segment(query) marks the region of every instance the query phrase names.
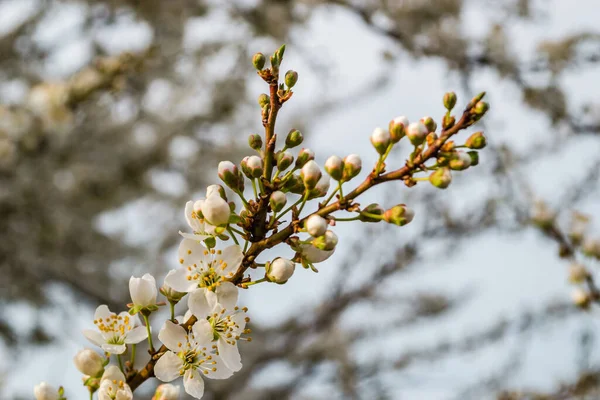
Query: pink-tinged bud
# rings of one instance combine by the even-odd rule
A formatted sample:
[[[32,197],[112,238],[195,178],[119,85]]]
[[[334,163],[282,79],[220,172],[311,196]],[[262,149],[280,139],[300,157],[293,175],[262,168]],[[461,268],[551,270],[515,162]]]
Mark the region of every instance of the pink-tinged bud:
[[[34,387],[34,395],[37,400],[58,400],[59,398],[58,390],[57,390],[46,382],[42,382]]]
[[[231,210],[229,204],[223,199],[220,196],[214,195],[208,198],[203,202],[202,207],[202,213],[207,222],[211,225],[215,226],[219,226],[226,225],[229,221]]]
[[[312,160],[314,160],[315,155],[313,151],[309,149],[305,148],[301,149],[298,155],[296,160],[295,167],[299,169],[303,167],[306,163]]]
[[[213,184],[213,185],[208,186],[206,190],[206,196],[207,198],[212,196],[213,195],[217,195],[219,196],[226,201],[227,201],[226,193],[225,192],[224,188],[220,185]]]
[[[414,211],[403,204],[395,206],[385,212],[383,218],[386,222],[394,224],[400,226],[406,225],[412,221],[414,217]]]
[[[313,238],[312,245],[315,246],[318,250],[329,251],[334,250],[338,242],[338,237],[333,231],[329,230],[325,232],[325,234],[314,239]]]
[[[316,185],[309,193],[308,199],[311,199],[323,197],[327,194],[330,188],[330,182],[331,178],[327,175],[323,174],[319,180]]]
[[[360,173],[362,166],[362,162],[360,157],[356,154],[352,154],[345,157],[343,161],[344,165],[344,170],[343,174],[342,181],[346,182],[349,181],[355,177]]]
[[[248,138],[248,143],[251,148],[258,151],[261,150],[262,146],[263,146],[262,137],[258,134],[251,134]]]
[[[436,123],[433,119],[432,117],[427,116],[425,117],[424,117],[420,120],[425,126],[428,130],[428,134],[430,132],[435,132],[437,128],[437,124]]]
[[[74,363],[76,367],[82,374],[87,375],[91,377],[97,377],[101,375],[104,370],[103,358],[96,352],[90,349],[83,349],[78,352],[74,358]]]
[[[259,104],[262,109],[270,104],[270,96],[264,93],[258,97],[258,104]]]
[[[154,397],[153,396],[152,400],[179,400],[180,387],[170,384],[162,384],[157,387]]]
[[[450,169],[459,171],[464,170],[470,167],[472,161],[470,155],[463,151],[457,151],[449,160],[449,164]]]
[[[295,263],[287,259],[283,258],[276,258],[272,263],[268,264],[267,269],[267,278],[272,282],[280,284],[285,284],[293,274],[295,270]]]
[[[300,175],[304,183],[305,187],[309,190],[313,189],[317,184],[321,178],[322,174],[320,168],[314,160],[310,160],[302,167]]]
[[[290,70],[286,72],[284,80],[287,87],[291,88],[297,83],[298,79],[298,74],[296,71]]]
[[[420,122],[415,122],[410,124],[406,130],[406,135],[412,144],[416,146],[422,144],[426,137],[429,132],[427,127],[423,123],[419,121]]]
[[[293,154],[288,150],[284,151],[277,154],[277,167],[279,171],[283,171],[285,170],[293,163],[294,159]]]
[[[430,183],[434,186],[438,188],[443,189],[447,188],[450,184],[452,180],[452,176],[449,168],[445,167],[438,169],[430,174],[429,179]]]
[[[276,191],[271,194],[271,195],[269,200],[271,208],[274,212],[278,212],[282,210],[285,205],[286,205],[287,201],[286,194],[281,191]]]
[[[453,92],[448,92],[444,95],[443,99],[443,103],[445,108],[449,111],[451,111],[454,107],[455,106],[457,101],[457,97],[455,93]]]
[[[249,174],[248,178],[251,179],[256,178],[260,178],[263,173],[263,162],[261,158],[255,155],[245,158],[246,164]]]
[[[287,135],[285,143],[288,148],[292,148],[296,147],[302,143],[303,141],[303,137],[302,133],[298,130],[296,129],[292,129]]]
[[[221,180],[228,186],[236,192],[239,188],[240,182],[240,178],[239,171],[236,165],[229,161],[221,161],[218,166],[218,175]]]
[[[373,146],[380,155],[382,155],[386,152],[388,147],[390,144],[391,140],[389,132],[388,132],[381,128],[376,128],[372,134],[370,140]]]
[[[253,59],[252,57],[252,62],[255,68],[259,71],[263,69],[266,61],[266,57],[261,52],[254,54]]]
[[[576,288],[572,295],[572,297],[573,303],[578,307],[582,308],[583,309],[587,309],[591,303],[591,299],[589,295],[586,291],[581,288]]]
[[[486,138],[483,133],[484,132],[475,132],[466,140],[465,145],[467,148],[472,149],[483,149],[486,145],[487,143]]]
[[[327,230],[328,226],[327,220],[317,214],[313,214],[306,220],[305,224],[305,228],[310,235],[314,237],[319,237],[325,235]]]
[[[583,283],[589,276],[587,269],[581,263],[573,262],[569,267],[569,278],[570,282],[576,284]]]
[[[393,119],[389,124],[389,130],[392,142],[395,143],[399,142],[405,135],[406,129],[409,125],[409,119],[405,116],[400,116]]]
[[[326,162],[324,167],[326,171],[334,180],[338,181],[342,179],[344,167],[344,163],[340,157],[333,155],[328,158]]]
[[[301,177],[297,174],[292,174],[286,181],[283,187],[283,191],[298,194],[302,194],[305,190],[304,182],[303,181]]]
[[[370,222],[374,223],[379,222],[383,219],[383,215],[386,211],[378,204],[374,203],[369,205],[362,210],[360,214],[359,219],[364,222]]]

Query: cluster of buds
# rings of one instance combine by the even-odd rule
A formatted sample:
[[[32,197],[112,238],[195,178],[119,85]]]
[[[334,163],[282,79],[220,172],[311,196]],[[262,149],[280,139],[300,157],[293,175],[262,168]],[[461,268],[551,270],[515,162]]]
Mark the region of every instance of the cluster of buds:
[[[216,173],[225,186],[212,185],[207,188],[205,198],[187,201],[184,210],[185,219],[191,231],[180,232],[181,240],[177,253],[178,268],[169,271],[159,289],[153,276],[131,277],[129,284],[131,299],[128,312],[112,313],[105,304],[97,308],[94,317],[95,329],[86,329],[82,334],[106,353],[104,357],[90,349],[81,350],[74,360],[91,395],[97,392],[99,399],[131,400],[136,388],[148,378],[150,370],[159,381],[172,382],[181,377],[186,392],[194,398],[202,398],[204,391],[203,379],[227,379],[242,368],[239,344],[250,341],[248,308],[238,306],[239,290],[270,283],[282,285],[294,278],[297,263],[307,270],[318,271],[315,265],[331,257],[338,247],[339,238],[335,231],[342,224],[350,221],[373,223],[383,221],[398,226],[409,224],[415,217],[413,210],[403,203],[387,209],[376,203],[361,207],[355,198],[376,185],[400,179],[410,186],[427,179],[434,187],[447,188],[451,181],[451,171],[461,171],[478,164],[478,150],[485,148],[485,138],[480,131],[470,136],[464,145],[458,146],[449,140],[451,136],[469,127],[487,111],[488,105],[481,101],[483,93],[472,99],[458,122],[450,113],[457,101],[454,93],[447,93],[443,99],[447,112],[438,135],[438,125],[431,116],[412,123],[404,116],[393,118],[387,129],[376,128],[369,139],[380,158],[363,182],[348,190],[348,185],[362,173],[362,160],[358,154],[327,157],[322,171],[312,149],[298,147],[304,142],[300,130],[291,128],[278,148],[275,120],[279,110],[291,97],[298,82],[298,72],[287,70],[281,83],[279,73],[285,50],[284,45],[269,57],[270,68],[265,55],[258,53],[251,58],[258,75],[269,85],[269,94],[260,94],[258,101],[265,131],[264,135],[250,134],[247,145],[254,151],[237,163],[221,160]],[[389,171],[385,162],[393,147],[406,136],[413,149],[405,164],[396,170]],[[170,307],[170,318],[163,322],[157,336],[162,345],[155,347],[150,322],[152,314],[168,303]],[[136,344],[148,340],[150,357],[144,370],[135,370]],[[179,388],[167,382],[156,389],[153,400],[173,400],[179,397]],[[47,393],[62,396],[62,392],[50,390],[47,385],[35,388],[36,398],[58,400]],[[279,245],[295,252],[292,258],[265,256],[266,249],[280,250]],[[183,317],[175,317],[175,304],[187,303],[187,311]],[[254,279],[246,272],[250,268],[264,276]],[[112,355],[116,356],[118,365],[108,365]],[[416,177],[422,171],[426,176]]]

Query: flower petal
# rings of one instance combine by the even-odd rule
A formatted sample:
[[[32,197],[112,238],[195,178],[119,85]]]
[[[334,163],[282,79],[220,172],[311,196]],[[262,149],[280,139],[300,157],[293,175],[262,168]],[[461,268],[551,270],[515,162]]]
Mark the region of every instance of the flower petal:
[[[210,236],[210,235],[199,234],[182,232],[183,231],[179,231],[179,234],[184,238],[196,241],[202,241]]]
[[[207,265],[210,260],[208,256],[205,252],[207,252],[207,248],[200,242],[184,238],[181,242],[178,251],[178,256],[180,264],[184,267],[192,266],[196,264],[198,268],[207,269]]]
[[[239,371],[242,366],[241,361],[241,357],[238,349],[237,344],[233,345],[227,343],[225,339],[219,338],[217,345],[219,351],[219,355],[223,361],[226,367],[234,372]]]
[[[94,330],[86,329],[87,330],[83,330],[83,335],[92,343],[96,345],[101,347],[105,342],[104,338],[103,337],[100,333],[100,332]]]
[[[148,335],[147,330],[145,326],[138,326],[127,333],[124,342],[127,344],[136,344],[146,339],[147,339]]]
[[[125,381],[125,377],[124,375],[117,366],[113,365],[114,366],[108,366],[104,372],[101,378],[101,381],[106,380],[115,381],[113,380],[120,381]]]
[[[203,396],[204,390],[204,382],[200,374],[196,369],[190,369],[185,372],[184,378],[184,387],[186,392],[193,397],[199,399]]]
[[[165,284],[177,291],[185,293],[194,290],[197,286],[197,281],[189,281],[187,278],[187,270],[184,268],[180,268],[178,269],[169,271],[169,272],[165,278]]]
[[[213,329],[210,323],[205,319],[200,319],[192,326],[192,330],[194,334],[194,338],[198,345],[197,347],[210,347],[209,345],[213,340]]]
[[[118,345],[120,344],[106,344],[106,343],[101,346],[103,350],[104,350],[109,353],[114,354],[121,354],[125,352],[126,350],[126,345],[124,344]]]
[[[187,336],[186,332],[184,328],[170,321],[166,321],[162,327],[158,335],[159,340],[168,348],[173,352],[177,352],[181,351],[181,345],[187,343]]]
[[[223,361],[221,357],[214,354],[212,360],[214,364],[213,365],[214,370],[208,370],[206,376],[212,379],[226,379],[232,376],[233,372],[231,369],[227,368]]]
[[[220,275],[226,278],[231,278],[235,273],[239,267],[242,261],[243,257],[243,253],[241,247],[238,245],[232,245],[223,249],[220,259],[222,260],[222,263],[218,263],[219,266],[215,267],[216,272]]]
[[[180,375],[180,371],[183,366],[183,362],[174,352],[168,351],[160,357],[155,365],[154,370],[155,377],[164,382],[169,382],[179,377]]]
[[[237,303],[239,294],[238,289],[233,283],[229,282],[224,282],[219,286],[218,286],[215,292],[216,296],[216,302],[222,306],[225,310],[232,311]],[[206,296],[209,301],[211,301],[211,296]]]
[[[94,320],[101,320],[99,319],[105,320],[111,317],[114,313],[110,312],[109,307],[105,305],[101,305],[97,307],[97,308],[94,315]]]
[[[207,297],[214,294],[206,289],[204,288],[200,288],[191,292],[188,297],[188,307],[192,314],[199,319],[204,319],[212,314],[213,307],[214,301],[210,302]]]

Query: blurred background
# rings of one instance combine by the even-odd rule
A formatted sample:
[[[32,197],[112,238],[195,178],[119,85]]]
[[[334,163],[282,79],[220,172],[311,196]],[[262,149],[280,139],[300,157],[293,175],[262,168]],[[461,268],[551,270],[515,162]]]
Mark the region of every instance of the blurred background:
[[[259,284],[240,298],[250,309],[253,342],[242,344],[244,368],[228,381],[209,382],[205,399],[600,399],[599,310],[581,311],[572,305],[567,262],[558,256],[558,243],[529,224],[534,201],[542,200],[558,213],[558,225],[567,229],[574,209],[592,217],[589,236],[598,235],[600,152],[600,56],[599,3],[595,0],[203,0],[0,0],[0,399],[32,399],[32,385],[42,380],[65,386],[69,399],[88,398],[71,358],[86,344],[80,330],[92,326],[93,311],[99,303],[120,311],[129,300],[127,279],[151,271],[159,282],[176,263],[174,252],[184,227],[183,206],[187,200],[203,196],[206,185],[217,182],[217,161],[228,159],[236,163],[252,151],[245,145],[248,134],[262,132],[257,96],[268,88],[256,75],[249,60],[256,51],[268,53],[287,43],[283,70],[294,68],[300,76],[293,98],[281,111],[277,131],[301,130],[321,165],[329,155],[361,154],[365,176],[377,156],[367,140],[373,129],[402,114],[414,120],[430,114],[439,121],[444,111],[441,100],[445,91],[457,91],[460,108],[476,93],[485,89],[492,107],[482,126],[491,144],[481,152],[480,166],[455,174],[452,186],[443,192],[423,183],[409,189],[398,183],[365,194],[361,204],[377,201],[387,207],[403,202],[417,210],[414,222],[406,227],[345,223],[335,229],[341,240],[334,257],[319,266],[319,274],[300,269],[286,286]],[[137,399],[149,399],[157,381],[150,381],[136,392]],[[409,150],[395,150],[388,165],[401,166]],[[581,258],[593,272],[594,260]]]

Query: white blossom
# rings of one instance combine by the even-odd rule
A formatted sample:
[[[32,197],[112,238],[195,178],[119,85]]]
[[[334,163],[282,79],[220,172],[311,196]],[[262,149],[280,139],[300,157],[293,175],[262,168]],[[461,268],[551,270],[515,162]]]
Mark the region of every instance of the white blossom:
[[[317,248],[311,244],[301,244],[300,247],[300,254],[304,260],[310,263],[318,263],[327,260],[334,253],[335,249],[327,251],[323,250]]]
[[[109,366],[102,376],[98,393],[98,400],[133,400],[133,394],[130,387],[127,385],[125,375],[115,366]]]
[[[146,273],[141,278],[131,277],[129,283],[130,295],[134,306],[146,307],[151,306],[156,304],[157,294],[158,290],[157,290],[155,278],[150,274]]]
[[[173,384],[162,384],[157,387],[155,394],[152,400],[178,400],[179,398],[180,389],[179,386],[171,385]]]
[[[94,323],[97,327],[99,331],[87,329],[83,331],[84,336],[92,343],[100,347],[105,351],[114,354],[121,354],[125,352],[126,348],[126,344],[135,344],[147,339],[147,332],[145,327],[141,325],[136,317],[130,316],[128,312],[122,312],[118,315],[110,311],[106,305],[101,305],[96,310],[94,317]]]
[[[74,358],[74,363],[77,369],[82,373],[89,376],[96,377],[102,373],[104,369],[103,358],[96,352],[90,349],[83,349],[78,352]]]
[[[277,283],[285,283],[293,274],[295,270],[295,263],[290,260],[283,258],[279,257],[274,260],[270,265],[267,275],[270,281]]]
[[[59,396],[57,390],[46,382],[42,382],[34,387],[34,395],[37,400],[58,400]]]
[[[307,231],[310,235],[314,237],[318,237],[324,235],[327,230],[328,225],[326,220],[322,217],[316,214],[313,214],[306,220],[305,227]]]
[[[227,379],[234,373],[227,368],[211,344],[213,338],[212,329],[208,320],[200,318],[191,328],[188,333],[182,326],[167,320],[159,332],[159,339],[169,349],[159,359],[154,368],[155,377],[164,382],[170,382],[182,375],[185,391],[194,398],[200,399],[204,392],[204,384],[202,376],[214,379]]]
[[[228,223],[229,219],[231,213],[229,205],[219,194],[214,194],[214,192],[211,196],[207,197],[207,199],[202,203],[201,208],[202,213],[205,219],[210,225],[217,226],[225,225]]]

